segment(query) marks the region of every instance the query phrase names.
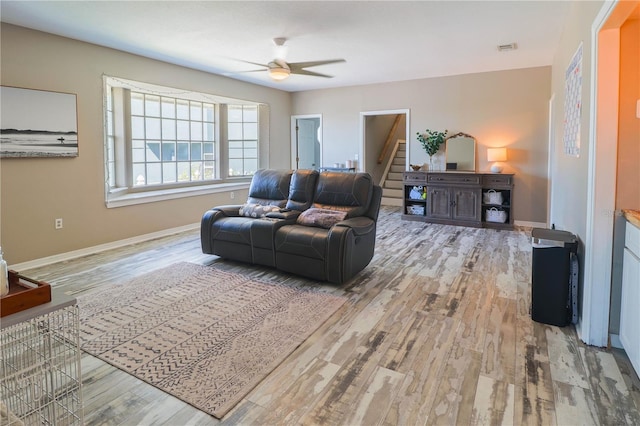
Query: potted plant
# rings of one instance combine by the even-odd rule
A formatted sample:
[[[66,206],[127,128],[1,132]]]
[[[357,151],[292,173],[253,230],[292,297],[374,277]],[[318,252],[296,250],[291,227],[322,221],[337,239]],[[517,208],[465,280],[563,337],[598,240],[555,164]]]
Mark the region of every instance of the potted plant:
[[[432,158],[440,149],[440,145],[444,143],[446,137],[447,129],[443,132],[436,131],[434,130],[426,129],[425,133],[417,132],[417,139],[421,144],[423,148],[429,156],[429,169],[432,170],[433,169]]]

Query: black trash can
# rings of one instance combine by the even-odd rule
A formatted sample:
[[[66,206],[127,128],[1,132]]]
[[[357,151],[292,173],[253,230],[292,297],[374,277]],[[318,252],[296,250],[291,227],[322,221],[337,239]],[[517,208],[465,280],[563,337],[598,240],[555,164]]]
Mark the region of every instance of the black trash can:
[[[551,325],[562,326],[568,325],[572,319],[572,276],[573,270],[572,261],[577,251],[578,242],[577,237],[569,232],[549,229],[536,228],[532,230],[532,263],[531,316],[534,321]]]

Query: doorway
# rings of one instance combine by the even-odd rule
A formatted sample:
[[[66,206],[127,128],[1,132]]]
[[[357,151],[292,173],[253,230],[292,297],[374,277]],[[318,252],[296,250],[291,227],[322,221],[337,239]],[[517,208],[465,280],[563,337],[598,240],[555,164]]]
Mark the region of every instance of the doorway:
[[[322,163],[322,115],[300,115],[292,116],[291,121],[292,161],[291,167],[294,169],[318,169]]]
[[[386,140],[389,128],[395,117],[399,115],[403,115],[402,123],[404,124],[404,128],[397,131],[401,139],[407,140],[406,148],[407,146],[406,168],[408,168],[410,154],[409,149],[408,137],[410,126],[410,109],[399,109],[395,110],[388,110],[360,112],[360,149],[358,165],[359,170],[370,173],[374,177],[374,181],[378,182],[384,176],[385,170],[384,165],[378,164],[378,158]],[[379,125],[387,131],[379,132],[377,128]],[[387,126],[384,123],[385,118],[389,118]]]
[[[629,53],[621,51],[620,38],[620,29],[627,19],[631,17],[634,10],[639,13],[639,1],[628,2],[616,1],[603,5],[592,26],[592,58],[591,69],[592,75],[590,117],[590,135],[589,156],[586,242],[584,279],[581,318],[576,328],[580,337],[585,343],[597,346],[608,346],[611,309],[618,309],[619,302],[610,306],[611,297],[616,298],[616,288],[612,289],[613,251],[613,220],[616,209],[617,176],[620,172],[617,162],[617,151],[619,147],[619,94],[626,92],[621,89],[619,78],[620,57]],[[617,311],[612,315],[620,315]]]

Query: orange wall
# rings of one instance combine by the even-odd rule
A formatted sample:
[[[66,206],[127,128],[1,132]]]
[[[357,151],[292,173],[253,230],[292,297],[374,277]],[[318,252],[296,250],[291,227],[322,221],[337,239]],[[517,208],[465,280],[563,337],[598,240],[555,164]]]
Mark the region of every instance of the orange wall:
[[[620,75],[618,137],[618,161],[617,176],[616,209],[640,209],[640,147],[640,118],[636,117],[636,104],[640,96],[640,46],[640,21],[639,17],[640,5],[630,19],[625,22],[620,28]]]

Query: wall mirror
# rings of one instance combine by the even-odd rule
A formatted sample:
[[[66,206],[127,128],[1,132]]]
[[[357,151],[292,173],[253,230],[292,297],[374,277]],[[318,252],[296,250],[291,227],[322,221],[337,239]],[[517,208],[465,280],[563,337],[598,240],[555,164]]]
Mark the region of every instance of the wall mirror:
[[[475,172],[476,146],[476,141],[474,137],[465,133],[461,132],[451,136],[446,139],[446,170],[469,171]]]

